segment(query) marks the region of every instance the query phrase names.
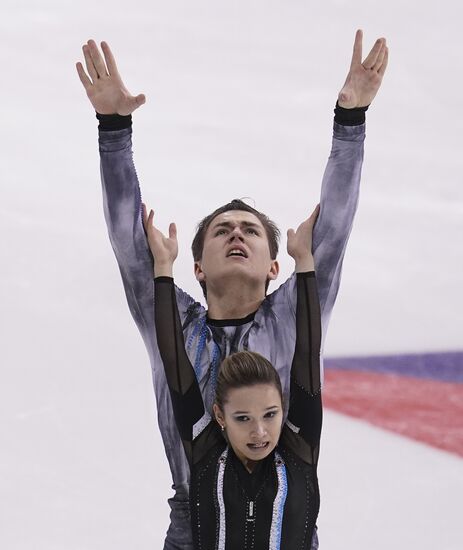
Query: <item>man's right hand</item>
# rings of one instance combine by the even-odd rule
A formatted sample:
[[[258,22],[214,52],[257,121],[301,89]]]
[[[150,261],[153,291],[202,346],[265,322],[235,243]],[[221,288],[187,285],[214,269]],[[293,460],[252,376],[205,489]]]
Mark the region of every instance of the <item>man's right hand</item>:
[[[76,66],[79,77],[96,112],[100,114],[110,114],[129,115],[136,109],[145,103],[146,100],[143,94],[132,96],[123,83],[118,71],[114,57],[107,43],[102,41],[101,46],[104,57],[104,61],[94,40],[90,40],[82,47],[88,74],[85,71],[81,63],[77,61]]]

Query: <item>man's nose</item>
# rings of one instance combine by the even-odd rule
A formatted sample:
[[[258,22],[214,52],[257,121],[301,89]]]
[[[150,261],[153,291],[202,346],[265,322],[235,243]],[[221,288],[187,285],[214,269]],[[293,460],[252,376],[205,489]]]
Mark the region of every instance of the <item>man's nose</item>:
[[[230,233],[230,241],[232,241],[236,238],[243,240],[243,234],[241,229],[239,226],[235,226],[231,232]]]

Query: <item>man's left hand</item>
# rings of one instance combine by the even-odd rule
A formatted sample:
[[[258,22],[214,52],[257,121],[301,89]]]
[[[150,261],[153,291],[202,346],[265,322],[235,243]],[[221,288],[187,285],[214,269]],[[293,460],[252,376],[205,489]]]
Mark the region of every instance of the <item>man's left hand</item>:
[[[371,104],[379,89],[388,64],[388,49],[385,38],[379,38],[364,61],[362,63],[362,46],[363,32],[357,29],[354,45],[351,66],[344,85],[339,94],[338,99],[339,106],[349,109],[352,108],[365,107]]]

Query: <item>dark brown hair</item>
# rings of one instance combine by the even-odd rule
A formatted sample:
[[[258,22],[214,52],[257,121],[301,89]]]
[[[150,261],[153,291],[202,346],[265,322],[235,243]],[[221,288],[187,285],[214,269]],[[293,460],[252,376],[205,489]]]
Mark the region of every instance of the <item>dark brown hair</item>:
[[[261,355],[254,352],[245,351],[232,354],[225,358],[220,367],[217,379],[215,402],[222,411],[224,403],[227,402],[227,395],[230,389],[233,389],[261,384],[269,384],[275,386],[283,403],[282,387],[278,373],[269,361]]]
[[[278,253],[279,245],[280,231],[275,223],[267,216],[261,212],[250,206],[241,199],[233,199],[232,201],[218,208],[213,212],[201,220],[197,226],[196,233],[192,242],[192,249],[193,257],[195,262],[201,260],[204,246],[205,235],[214,218],[225,212],[233,210],[239,210],[249,212],[255,215],[262,224],[266,232],[269,245],[270,255],[272,260],[276,259]],[[199,284],[201,284],[205,298],[207,298],[206,286],[204,282]],[[269,280],[266,283],[266,291],[268,287]]]

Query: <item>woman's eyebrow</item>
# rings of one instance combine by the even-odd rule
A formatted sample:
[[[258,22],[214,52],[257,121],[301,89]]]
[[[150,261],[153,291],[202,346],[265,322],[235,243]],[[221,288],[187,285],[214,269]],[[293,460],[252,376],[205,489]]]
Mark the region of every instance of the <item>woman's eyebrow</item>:
[[[249,414],[250,414],[249,411],[234,411],[232,414],[236,415]],[[268,411],[273,409],[277,409],[280,407],[277,405],[273,405],[263,409],[266,411]]]

